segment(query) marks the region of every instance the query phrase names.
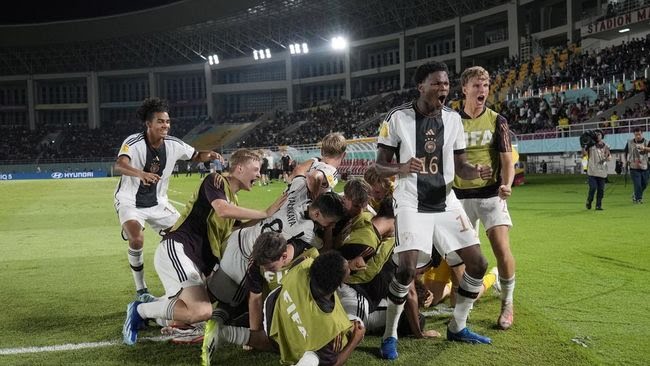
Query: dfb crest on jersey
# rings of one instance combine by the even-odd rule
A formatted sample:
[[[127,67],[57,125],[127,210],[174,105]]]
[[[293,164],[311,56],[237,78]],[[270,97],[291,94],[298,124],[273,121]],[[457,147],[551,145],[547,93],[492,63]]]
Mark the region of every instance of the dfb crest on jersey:
[[[424,148],[425,152],[429,153],[430,154],[434,152],[436,148],[435,133],[433,129],[429,129],[425,134],[425,141]]]
[[[160,160],[158,156],[155,156],[151,163],[150,169],[151,173],[158,173],[160,169]]]

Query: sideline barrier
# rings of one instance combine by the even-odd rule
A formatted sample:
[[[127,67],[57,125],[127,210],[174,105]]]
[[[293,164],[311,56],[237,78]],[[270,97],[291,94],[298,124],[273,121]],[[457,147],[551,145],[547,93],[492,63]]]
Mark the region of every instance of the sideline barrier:
[[[5,180],[21,180],[44,179],[76,179],[99,178],[107,177],[107,171],[92,171],[86,172],[82,171],[68,172],[60,172],[56,171],[54,172],[26,173],[0,173],[0,181]]]

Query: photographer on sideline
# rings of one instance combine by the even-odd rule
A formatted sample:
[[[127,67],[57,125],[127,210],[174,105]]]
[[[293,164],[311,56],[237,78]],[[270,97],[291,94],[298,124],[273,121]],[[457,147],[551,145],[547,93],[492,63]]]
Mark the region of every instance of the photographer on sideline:
[[[607,163],[611,158],[610,148],[603,140],[603,132],[598,129],[590,133],[585,133],[589,138],[581,137],[582,149],[582,154],[588,158],[587,172],[589,185],[589,189],[586,204],[586,209],[591,209],[595,192],[596,194],[596,210],[602,210],[602,201],[604,194],[604,188],[608,173]]]
[[[636,127],[634,130],[634,137],[628,141],[625,147],[625,159],[630,172],[630,175],[633,182],[634,188],[632,199],[633,203],[638,204],[642,203],[643,193],[648,184],[649,173],[648,170],[648,157],[647,153],[650,149],[648,142],[643,135],[643,131],[641,127]]]

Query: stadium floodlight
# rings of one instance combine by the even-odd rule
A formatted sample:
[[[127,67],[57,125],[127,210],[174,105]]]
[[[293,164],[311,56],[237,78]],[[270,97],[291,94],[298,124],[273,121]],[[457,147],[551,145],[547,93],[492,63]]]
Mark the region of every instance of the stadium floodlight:
[[[309,49],[307,43],[302,43],[302,52],[306,54],[309,53]]]
[[[218,55],[215,54],[211,57],[213,57],[213,60],[215,65],[219,64],[220,60],[219,62],[219,59]]]
[[[209,65],[214,65],[213,56],[211,55],[208,56]]]
[[[630,30],[630,28],[623,28],[625,29],[621,29],[617,32],[622,33],[629,32]]]
[[[265,49],[266,58],[270,58],[269,59],[272,57],[271,54],[270,49],[266,48],[268,49]]]
[[[289,46],[290,54],[292,54],[292,55],[296,53],[296,50],[294,44],[290,44]]]
[[[253,54],[254,60],[258,60],[259,58],[258,51],[256,50],[254,50]]]
[[[346,49],[348,45],[347,41],[344,37],[340,36],[335,36],[337,37],[333,37],[331,41],[331,45],[334,50],[342,50]]]
[[[301,54],[302,52],[300,44],[296,43],[295,45],[294,43],[294,49],[296,50],[296,54]]]
[[[266,58],[264,51],[265,50],[260,50],[258,51],[259,57],[259,58],[263,60],[264,59]]]

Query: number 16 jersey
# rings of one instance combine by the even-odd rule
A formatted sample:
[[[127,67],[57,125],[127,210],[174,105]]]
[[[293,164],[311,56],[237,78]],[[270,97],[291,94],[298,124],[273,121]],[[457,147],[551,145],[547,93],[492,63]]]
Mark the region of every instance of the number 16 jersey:
[[[392,109],[387,115],[380,128],[378,140],[378,145],[395,150],[398,163],[404,163],[414,156],[423,162],[423,167],[420,172],[400,175],[394,193],[395,205],[396,209],[405,208],[415,209],[419,212],[444,212],[447,208],[446,201],[451,189],[455,175],[454,160],[454,153],[463,153],[466,145],[460,114],[444,106],[440,113],[429,116],[422,115],[416,108],[414,101]]]

